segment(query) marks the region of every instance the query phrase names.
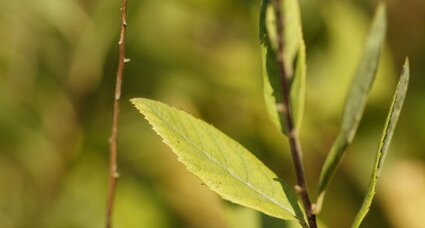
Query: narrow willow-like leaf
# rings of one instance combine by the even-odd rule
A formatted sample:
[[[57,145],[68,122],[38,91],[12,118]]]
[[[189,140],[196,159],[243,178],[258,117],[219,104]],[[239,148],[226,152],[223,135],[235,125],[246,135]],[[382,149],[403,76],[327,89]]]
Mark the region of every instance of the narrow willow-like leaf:
[[[302,35],[300,9],[299,10],[298,0],[285,0],[282,9],[284,29],[283,33],[284,43],[284,64],[290,81],[289,90],[292,113],[294,120],[295,130],[299,129],[301,123],[304,107],[304,102],[306,70],[306,60],[305,47]],[[267,111],[274,125],[281,131],[286,134],[287,132],[287,124],[285,118],[279,113],[283,106],[283,98],[281,78],[276,57],[277,47],[276,15],[271,0],[263,0],[260,13],[260,44],[262,55],[264,94]]]
[[[294,125],[298,131],[302,121],[304,109],[305,99],[306,75],[306,48],[303,40],[301,40],[299,48],[296,63],[295,75],[292,80],[291,83],[290,97],[294,119]]]
[[[297,220],[301,223],[305,222],[292,189],[277,179],[277,176],[245,148],[212,126],[185,113],[160,102],[138,98],[131,101],[151,124],[153,128],[178,157],[188,170],[200,178],[207,186],[225,199],[235,203],[255,209],[271,216],[287,220]]]
[[[382,170],[383,164],[395,129],[399,118],[400,113],[402,109],[408,87],[409,78],[410,76],[409,67],[409,63],[407,58],[403,68],[403,69],[392,103],[385,125],[382,137],[380,143],[379,148],[376,154],[375,162],[370,181],[367,193],[364,200],[362,205],[355,219],[352,228],[358,228],[367,214],[370,208],[373,199],[375,194],[376,184]]]
[[[382,2],[377,8],[372,25],[365,43],[365,47],[352,84],[346,100],[343,113],[341,131],[339,135],[332,146],[324,164],[320,177],[318,193],[319,193],[319,197],[317,205],[316,212],[320,209],[326,188],[342,157],[346,149],[352,142],[364,112],[368,97],[374,81],[375,80],[386,32],[386,11],[385,6]]]

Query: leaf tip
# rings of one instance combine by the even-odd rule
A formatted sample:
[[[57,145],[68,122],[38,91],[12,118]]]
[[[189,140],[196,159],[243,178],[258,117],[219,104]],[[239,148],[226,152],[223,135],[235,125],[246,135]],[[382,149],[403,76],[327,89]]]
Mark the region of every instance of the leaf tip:
[[[385,1],[379,1],[377,9],[378,9],[378,12],[381,12],[385,14],[386,12],[386,7],[387,9]]]
[[[405,59],[405,60],[404,64],[403,69],[407,74],[408,75],[409,75],[410,67],[410,63],[408,55]]]
[[[141,98],[132,98],[128,100],[130,101],[134,106],[136,102],[137,104],[137,101]]]
[[[407,58],[406,56],[405,61],[402,70],[400,78],[400,83],[404,84],[406,91],[409,83],[410,77],[410,64],[408,56]]]
[[[385,1],[380,1],[375,11],[375,21],[382,21],[383,24],[386,29],[387,15],[387,7]]]
[[[131,98],[130,101],[140,113],[146,116],[145,114],[149,112],[150,107],[154,104],[156,103],[154,102],[156,101],[145,98]]]
[[[144,98],[132,98],[128,100],[134,105],[136,105],[136,104],[141,102],[143,99]]]

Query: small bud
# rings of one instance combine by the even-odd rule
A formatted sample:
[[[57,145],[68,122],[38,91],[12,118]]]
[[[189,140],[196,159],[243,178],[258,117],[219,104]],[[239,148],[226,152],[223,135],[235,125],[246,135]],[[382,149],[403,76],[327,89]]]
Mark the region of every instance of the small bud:
[[[317,215],[318,213],[318,208],[316,204],[314,202],[311,206],[311,210],[313,214]]]
[[[284,104],[282,103],[278,103],[277,106],[277,110],[282,113],[285,113],[286,112],[286,108]]]
[[[297,193],[299,193],[303,191],[303,190],[299,185],[295,185],[295,187],[294,188]]]

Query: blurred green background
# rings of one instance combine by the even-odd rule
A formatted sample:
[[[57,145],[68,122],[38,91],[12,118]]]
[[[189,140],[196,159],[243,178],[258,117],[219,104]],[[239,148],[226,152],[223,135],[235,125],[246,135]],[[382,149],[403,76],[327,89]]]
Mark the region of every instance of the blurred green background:
[[[273,127],[267,117],[263,101],[258,34],[259,0],[165,0],[157,1],[129,0],[127,57],[132,58],[125,71],[119,139],[119,178],[114,219],[115,227],[167,228],[172,227],[223,227],[236,228],[283,227],[291,225],[221,200],[183,167],[127,100],[133,97],[152,98],[177,106],[210,123],[240,142],[289,183],[294,184],[294,175],[286,141]],[[0,228],[80,228],[104,227],[108,166],[108,140],[111,126],[113,93],[118,54],[120,0],[1,0],[0,5]],[[425,0],[388,0],[389,28],[387,43],[378,76],[356,139],[350,148],[330,187],[320,219],[329,227],[349,227],[362,201],[385,119],[404,58],[408,54],[411,61],[411,85],[379,186],[377,197],[363,227],[422,228],[425,209],[425,88],[425,41]],[[301,0],[305,36],[308,52],[308,80],[306,110],[301,136],[310,190],[314,194],[320,170],[328,150],[338,132],[343,101],[357,63],[376,2],[371,0]]]

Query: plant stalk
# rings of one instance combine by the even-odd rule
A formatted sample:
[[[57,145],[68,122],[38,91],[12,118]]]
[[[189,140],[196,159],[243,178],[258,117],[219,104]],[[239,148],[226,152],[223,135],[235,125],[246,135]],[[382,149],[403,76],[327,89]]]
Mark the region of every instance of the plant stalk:
[[[307,189],[303,164],[302,159],[302,151],[298,136],[294,126],[294,120],[292,114],[289,87],[289,81],[291,77],[287,72],[284,60],[284,39],[283,35],[284,25],[282,12],[283,0],[274,0],[274,6],[276,17],[278,51],[277,49],[276,56],[279,67],[279,71],[281,76],[281,84],[283,96],[283,108],[280,112],[287,123],[287,129],[292,158],[296,174],[297,184],[295,188],[301,199],[307,216],[308,222],[310,228],[317,228],[316,218],[312,211],[312,204]]]
[[[112,228],[112,216],[113,212],[117,181],[119,177],[119,174],[117,170],[117,140],[118,136],[119,114],[120,110],[119,103],[121,96],[122,80],[124,72],[125,64],[128,61],[125,56],[125,43],[127,20],[127,0],[121,0],[121,25],[119,41],[119,56],[118,67],[116,75],[115,93],[114,96],[113,113],[112,130],[111,135],[109,139],[110,148],[109,177],[109,181],[107,202],[106,217],[106,228]]]

